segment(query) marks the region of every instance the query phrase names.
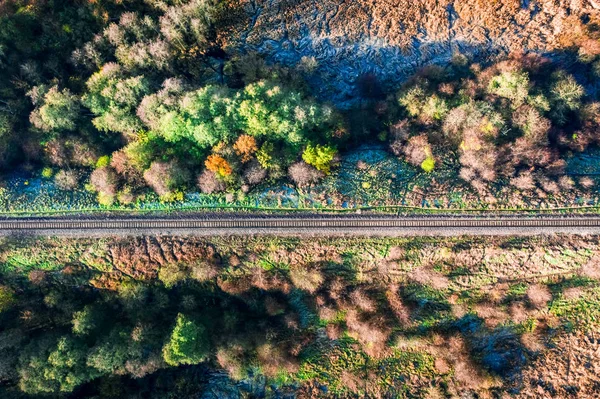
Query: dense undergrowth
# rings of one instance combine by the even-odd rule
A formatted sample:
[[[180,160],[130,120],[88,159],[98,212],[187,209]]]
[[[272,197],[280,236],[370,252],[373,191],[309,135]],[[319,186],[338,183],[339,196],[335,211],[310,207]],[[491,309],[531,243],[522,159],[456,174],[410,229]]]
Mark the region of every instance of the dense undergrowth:
[[[600,112],[596,97],[599,66],[598,28],[594,14],[581,19],[570,45],[545,58],[534,54],[514,54],[502,60],[476,60],[457,53],[446,65],[424,68],[398,90],[392,90],[373,73],[356,77],[358,106],[343,111],[313,98],[309,81],[319,61],[306,56],[294,66],[267,63],[260,54],[239,46],[239,40],[253,20],[245,1],[237,0],[142,1],[77,3],[62,1],[9,0],[1,8],[0,45],[2,66],[0,121],[2,135],[0,167],[7,171],[22,169],[53,182],[57,190],[84,197],[87,190],[101,206],[133,206],[149,201],[151,190],[164,202],[183,201],[188,193],[199,191],[231,203],[285,184],[300,190],[312,190],[317,197],[333,185],[327,194],[330,207],[349,202],[366,205],[359,195],[368,196],[367,205],[420,205],[438,198],[443,207],[452,207],[451,196],[460,196],[466,207],[528,207],[531,203],[569,205],[596,192],[595,175],[565,173],[567,162],[575,154],[598,144],[597,131]],[[364,142],[389,144],[389,150],[404,166],[391,173],[371,167],[367,158],[354,161],[355,174],[370,173],[353,192],[339,187],[354,179],[344,176],[346,153]],[[380,190],[395,194],[382,198]]]
[[[147,237],[124,239],[32,239],[19,237],[2,239],[0,254],[0,392],[2,397],[34,397],[47,394],[74,398],[295,397],[445,397],[468,394],[492,398],[507,392],[520,398],[541,395],[593,397],[600,392],[596,376],[600,295],[600,268],[597,238],[467,238],[365,239],[195,238]]]

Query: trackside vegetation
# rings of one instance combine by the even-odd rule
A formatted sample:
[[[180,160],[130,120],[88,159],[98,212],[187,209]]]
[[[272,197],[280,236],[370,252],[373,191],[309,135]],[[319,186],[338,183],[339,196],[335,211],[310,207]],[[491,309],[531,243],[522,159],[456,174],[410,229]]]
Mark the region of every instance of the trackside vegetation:
[[[575,392],[583,397],[596,395],[598,387],[594,385],[597,339],[600,302],[598,237],[470,238],[343,239],[251,238],[213,238],[141,237],[125,239],[1,239],[0,246],[0,396],[9,398],[58,397],[70,398],[205,397],[391,397],[424,398],[462,395],[531,397],[541,393],[563,397]]]
[[[244,47],[245,33],[254,20],[244,0],[149,0],[84,2],[9,0],[1,7],[0,64],[4,71],[0,84],[0,170],[5,172],[7,183],[15,172],[53,182],[59,191],[91,194],[95,205],[125,207],[143,204],[152,192],[164,203],[183,202],[188,194],[198,193],[233,200],[282,188],[323,191],[322,183],[341,187],[347,183],[345,158],[366,143],[383,145],[389,156],[406,165],[405,172],[369,167],[367,156],[352,165],[361,172],[367,169],[373,181],[360,182],[369,203],[385,201],[385,205],[420,205],[410,194],[416,191],[458,193],[474,207],[526,207],[530,202],[564,204],[596,193],[595,173],[569,173],[568,160],[598,144],[599,110],[595,86],[600,70],[598,32],[592,20],[584,24],[574,44],[546,58],[532,54],[511,54],[481,63],[457,53],[447,64],[425,67],[401,86],[389,87],[374,76],[358,76],[356,94],[360,105],[345,110],[314,96],[311,71],[318,67],[318,60],[303,59],[298,65],[279,65]],[[396,188],[385,182],[406,179],[408,174],[418,176],[415,184]],[[338,193],[341,202],[354,201],[359,193]],[[381,187],[395,195],[380,200]]]

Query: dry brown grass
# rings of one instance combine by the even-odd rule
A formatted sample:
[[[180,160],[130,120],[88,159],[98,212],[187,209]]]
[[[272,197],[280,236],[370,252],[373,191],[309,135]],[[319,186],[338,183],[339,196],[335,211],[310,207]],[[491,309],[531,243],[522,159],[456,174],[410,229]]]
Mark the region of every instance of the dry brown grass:
[[[535,284],[528,287],[526,295],[528,301],[531,306],[537,309],[541,309],[546,307],[547,303],[553,298],[547,286],[540,284]]]
[[[422,267],[413,271],[410,275],[411,280],[422,285],[426,285],[430,286],[435,289],[442,290],[446,289],[449,285],[449,281],[446,277],[430,268]]]
[[[290,278],[292,282],[296,287],[309,292],[314,293],[320,287],[324,280],[322,273],[317,269],[310,266],[304,267],[292,267],[290,270]]]
[[[564,335],[557,339],[549,350],[545,352],[524,371],[523,378],[525,385],[523,391],[516,397],[521,398],[569,398],[594,399],[600,397],[600,337],[597,330],[588,334],[578,333],[574,335]]]
[[[386,342],[391,331],[386,325],[386,319],[379,316],[375,317],[366,317],[353,309],[348,309],[346,316],[346,324],[348,328],[349,335],[354,338],[362,344],[363,348],[368,355],[374,357],[381,357],[386,351]]]

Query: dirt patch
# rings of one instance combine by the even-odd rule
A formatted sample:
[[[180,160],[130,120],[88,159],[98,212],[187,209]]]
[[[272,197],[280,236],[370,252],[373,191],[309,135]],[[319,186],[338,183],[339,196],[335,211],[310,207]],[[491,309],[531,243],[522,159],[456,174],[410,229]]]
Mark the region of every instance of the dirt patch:
[[[317,0],[248,0],[247,9],[253,16],[251,26],[240,36],[244,46],[265,55],[269,60],[292,66],[298,65],[304,57],[314,57],[317,65],[312,83],[320,96],[334,101],[341,106],[352,105],[358,93],[357,79],[364,74],[374,74],[388,91],[395,87],[422,66],[433,63],[446,63],[456,51],[473,56],[480,60],[512,52],[533,51],[545,53],[571,45],[575,37],[581,33],[585,24],[597,18],[600,10],[600,2],[579,0]]]

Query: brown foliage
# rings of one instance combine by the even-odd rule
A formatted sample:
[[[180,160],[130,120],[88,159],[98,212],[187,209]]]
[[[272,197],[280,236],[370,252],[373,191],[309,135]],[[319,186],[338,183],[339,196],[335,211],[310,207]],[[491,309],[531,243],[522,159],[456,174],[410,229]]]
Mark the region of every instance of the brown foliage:
[[[239,136],[233,147],[237,155],[241,157],[242,162],[248,162],[252,157],[252,156],[258,149],[256,141],[254,137],[246,134]]]
[[[211,154],[213,155],[209,155],[205,162],[205,165],[207,169],[223,177],[231,175],[232,169],[228,162],[221,156],[216,154]]]
[[[302,161],[294,164],[290,166],[288,170],[288,174],[291,180],[299,186],[301,187],[316,183],[318,181],[323,177],[323,173],[319,171],[315,168]]]
[[[94,170],[90,177],[90,182],[95,190],[106,195],[111,196],[115,196],[117,189],[117,177],[113,169],[109,167],[103,167]]]
[[[187,180],[187,172],[174,161],[169,162],[154,162],[151,164],[149,169],[144,172],[143,176],[147,184],[154,189],[156,193],[162,196],[171,193],[173,189]]]
[[[205,169],[199,176],[197,180],[197,184],[200,189],[203,193],[208,194],[216,193],[224,191],[226,187],[225,183],[217,177],[215,173],[209,170]]]

